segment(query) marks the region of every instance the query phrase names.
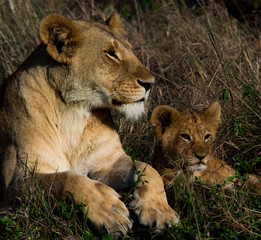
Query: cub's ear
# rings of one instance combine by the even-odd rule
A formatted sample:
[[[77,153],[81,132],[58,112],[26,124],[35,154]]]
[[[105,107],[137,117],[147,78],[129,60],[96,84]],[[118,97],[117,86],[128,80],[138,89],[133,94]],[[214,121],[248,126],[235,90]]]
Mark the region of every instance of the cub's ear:
[[[221,108],[218,102],[215,102],[205,111],[204,116],[205,121],[210,123],[213,124],[216,131],[218,127],[220,122],[221,112]]]
[[[176,121],[179,117],[179,112],[176,110],[166,105],[162,105],[157,107],[153,110],[151,118],[151,122],[155,130],[155,133],[158,138],[160,138],[164,133],[167,127],[168,128],[171,124],[172,122]]]
[[[113,12],[111,16],[110,16],[108,20],[107,18],[106,24],[110,27],[115,31],[120,34],[125,34],[125,31],[123,27],[123,23],[122,20],[121,20],[119,15],[115,12]]]
[[[42,40],[47,46],[47,52],[57,61],[63,63],[69,63],[71,59],[75,54],[78,48],[82,41],[81,35],[75,23],[63,16],[58,14],[51,14],[46,17],[41,21],[40,26],[40,35]]]

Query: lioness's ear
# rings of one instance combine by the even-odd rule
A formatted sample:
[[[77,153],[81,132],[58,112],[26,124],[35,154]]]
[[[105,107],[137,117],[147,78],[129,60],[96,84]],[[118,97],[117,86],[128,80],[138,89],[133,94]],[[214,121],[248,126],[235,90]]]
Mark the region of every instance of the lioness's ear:
[[[119,15],[115,12],[112,13],[112,14],[106,22],[106,24],[110,27],[115,31],[118,33],[123,34],[125,34],[125,30],[123,28],[123,24],[121,20]]]
[[[204,117],[207,122],[211,122],[215,127],[215,131],[218,127],[220,122],[221,112],[221,108],[218,102],[214,102],[206,111],[205,110]]]
[[[155,133],[158,138],[160,138],[164,133],[167,127],[169,127],[173,121],[175,121],[179,116],[179,112],[176,110],[166,105],[162,105],[157,107],[153,110],[151,118],[151,122],[155,130]]]
[[[40,26],[40,35],[42,40],[47,46],[47,50],[50,55],[57,61],[63,63],[68,63],[75,54],[78,48],[82,41],[81,35],[76,25],[72,21],[65,17],[61,15],[57,14],[51,14],[46,17],[41,21]]]

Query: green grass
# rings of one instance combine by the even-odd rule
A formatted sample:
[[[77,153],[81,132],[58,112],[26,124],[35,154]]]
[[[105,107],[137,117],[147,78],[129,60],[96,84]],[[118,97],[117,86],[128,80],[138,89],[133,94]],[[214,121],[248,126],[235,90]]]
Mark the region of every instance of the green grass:
[[[202,185],[199,181],[192,185],[182,179],[181,184],[177,184],[167,191],[170,205],[180,212],[182,222],[178,226],[174,225],[163,233],[159,234],[152,233],[147,229],[135,223],[133,233],[128,235],[127,239],[185,239],[256,239],[260,238],[261,230],[260,212],[261,206],[260,197],[256,195],[247,193],[241,189],[233,192],[227,192],[219,185],[208,188]],[[98,234],[88,221],[88,214],[85,214],[81,205],[76,206],[67,201],[59,201],[47,195],[43,195],[36,184],[34,189],[26,195],[25,200],[14,208],[2,210],[0,214],[0,231],[2,239],[20,239],[24,238],[39,239],[98,239],[99,236],[103,239],[111,239],[111,236],[107,234]]]
[[[236,169],[239,179],[244,182],[244,173],[254,173],[260,176],[261,162],[260,148],[261,136],[261,107],[260,103],[261,73],[260,65],[261,47],[260,43],[261,35],[260,30],[241,23],[229,16],[226,9],[212,1],[207,5],[197,5],[189,8],[183,1],[136,1],[130,4],[126,0],[116,4],[116,8],[125,19],[130,41],[137,56],[152,72],[156,78],[156,84],[149,99],[147,116],[132,125],[115,112],[115,123],[125,150],[135,159],[150,162],[155,143],[155,138],[149,120],[153,108],[158,105],[165,104],[175,107],[191,107],[197,110],[202,110],[218,99],[222,107],[222,123],[213,150],[218,156]],[[199,181],[192,185],[185,180],[180,180],[182,184],[176,184],[167,190],[169,204],[181,215],[181,224],[172,227],[161,234],[151,233],[149,229],[139,225],[135,216],[131,213],[135,222],[133,232],[128,235],[129,239],[261,239],[261,196],[240,188],[233,192],[226,191],[219,185],[209,188],[202,185]],[[88,214],[84,214],[81,206],[76,206],[67,201],[59,201],[41,193],[36,184],[25,196],[23,201],[18,201],[16,205],[0,210],[0,235],[2,239],[111,239],[111,236],[99,233],[88,223]],[[0,8],[0,83],[18,67],[40,41],[38,30],[40,20],[49,13],[58,12],[71,18],[100,19],[107,17],[111,9],[109,4],[102,1],[95,1],[93,5],[79,1],[38,1],[26,1],[25,5],[18,1],[4,1]],[[124,194],[123,199],[127,205],[130,200],[130,194]]]

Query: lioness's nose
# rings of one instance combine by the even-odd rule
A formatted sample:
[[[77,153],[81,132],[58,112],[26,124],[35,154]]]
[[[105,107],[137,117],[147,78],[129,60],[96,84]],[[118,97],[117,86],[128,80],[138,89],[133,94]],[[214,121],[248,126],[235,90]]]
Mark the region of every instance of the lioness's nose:
[[[145,88],[145,91],[148,91],[151,87],[152,83],[148,82],[143,82],[139,80],[137,80],[137,83],[141,86]]]

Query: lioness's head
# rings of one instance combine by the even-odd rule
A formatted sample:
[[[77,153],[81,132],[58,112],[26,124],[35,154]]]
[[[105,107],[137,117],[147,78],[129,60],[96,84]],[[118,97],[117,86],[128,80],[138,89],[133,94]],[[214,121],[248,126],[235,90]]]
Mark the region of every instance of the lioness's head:
[[[164,155],[168,158],[173,161],[179,160],[189,166],[192,171],[197,170],[202,170],[206,168],[206,164],[211,155],[211,150],[212,144],[215,138],[216,132],[220,122],[221,109],[218,102],[214,102],[204,113],[198,113],[188,108],[180,110],[177,110],[165,105],[157,107],[153,110],[151,121],[155,129],[155,133],[159,141]]]
[[[135,56],[129,43],[122,34],[121,22],[117,14],[113,14],[108,21],[107,25],[103,24],[86,21],[70,20],[63,16],[56,14],[47,16],[43,19],[40,25],[40,35],[43,42],[46,46],[46,50],[48,54],[55,63],[48,71],[50,81],[53,86],[59,93],[63,101],[67,104],[85,104],[89,109],[98,108],[113,108],[123,112],[129,119],[135,119],[143,113],[144,109],[144,103],[148,97],[152,83],[154,83],[154,78]]]

